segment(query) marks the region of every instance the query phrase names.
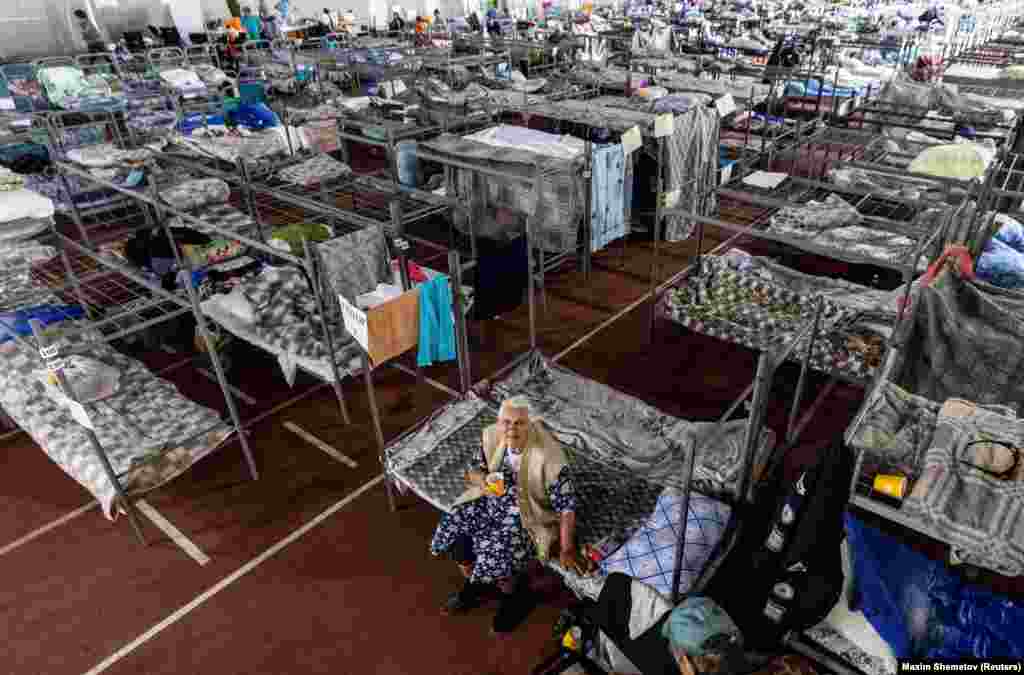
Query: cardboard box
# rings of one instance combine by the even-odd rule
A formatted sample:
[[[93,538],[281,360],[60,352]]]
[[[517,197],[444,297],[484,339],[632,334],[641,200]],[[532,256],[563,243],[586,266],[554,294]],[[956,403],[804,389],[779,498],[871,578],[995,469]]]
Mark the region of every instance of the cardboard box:
[[[375,368],[419,345],[419,288],[414,288],[389,301],[364,311],[340,295],[338,296],[345,328],[369,356],[371,367]]]

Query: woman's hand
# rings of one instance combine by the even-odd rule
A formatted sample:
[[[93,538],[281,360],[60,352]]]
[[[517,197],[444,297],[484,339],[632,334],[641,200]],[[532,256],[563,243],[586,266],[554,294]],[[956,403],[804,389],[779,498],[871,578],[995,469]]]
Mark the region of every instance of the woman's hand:
[[[587,567],[580,557],[578,553],[575,549],[562,549],[560,553],[559,560],[561,567],[567,571],[573,572],[580,576],[587,575]]]
[[[483,471],[471,470],[466,472],[465,479],[468,486],[473,487],[478,487],[482,489],[486,488],[486,475]]]

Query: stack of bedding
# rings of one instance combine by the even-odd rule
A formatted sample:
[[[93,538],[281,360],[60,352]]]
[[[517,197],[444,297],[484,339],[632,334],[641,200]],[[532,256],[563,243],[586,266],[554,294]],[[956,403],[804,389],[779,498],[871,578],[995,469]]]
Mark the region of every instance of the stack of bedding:
[[[107,80],[101,75],[86,76],[81,69],[71,66],[42,68],[38,73],[38,78],[50,101],[56,107],[64,110],[85,112],[125,110],[126,102],[122,96],[115,96]]]
[[[172,68],[159,72],[160,80],[180,96],[187,99],[207,96],[209,92],[207,85],[194,70],[188,70],[180,68]]]
[[[52,200],[38,193],[25,188],[23,178],[0,167],[0,244],[0,249],[5,249],[31,238],[49,229],[52,223],[55,210]]]
[[[276,127],[259,131],[240,129],[229,131],[223,126],[194,129],[189,135],[175,134],[169,139],[174,146],[199,157],[219,160],[234,164],[241,159],[247,162],[258,164],[269,162],[303,148],[304,144],[300,130],[294,127]]]

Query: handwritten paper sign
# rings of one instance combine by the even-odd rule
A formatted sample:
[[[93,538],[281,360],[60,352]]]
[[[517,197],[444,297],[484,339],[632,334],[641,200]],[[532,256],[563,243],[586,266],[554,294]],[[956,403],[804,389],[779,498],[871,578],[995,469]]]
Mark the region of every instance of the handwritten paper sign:
[[[680,189],[661,194],[662,207],[668,209],[674,208],[679,202],[681,195]]]
[[[368,321],[367,314],[351,303],[341,295],[338,296],[344,323],[346,330],[356,341],[361,346],[364,351],[369,352],[369,348]]]
[[[628,156],[633,152],[642,147],[642,137],[638,126],[634,126],[623,133],[621,138],[624,154]]]
[[[670,112],[656,116],[655,121],[654,136],[658,138],[670,135],[674,132],[674,117]]]
[[[721,118],[724,118],[732,113],[736,111],[737,107],[733,97],[730,93],[725,95],[715,100],[715,106]]]

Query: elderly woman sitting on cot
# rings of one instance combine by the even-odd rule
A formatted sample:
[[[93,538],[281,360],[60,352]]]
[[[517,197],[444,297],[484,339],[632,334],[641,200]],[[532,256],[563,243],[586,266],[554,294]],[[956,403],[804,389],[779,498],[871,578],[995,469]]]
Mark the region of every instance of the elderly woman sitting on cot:
[[[496,585],[502,599],[492,625],[492,633],[509,633],[528,615],[533,606],[525,571],[535,557],[544,561],[557,555],[563,568],[578,571],[585,569],[575,543],[577,504],[566,457],[561,446],[539,422],[531,419],[529,403],[524,397],[512,397],[502,404],[497,423],[483,430],[481,463],[466,474],[467,490],[457,501],[452,512],[443,516],[433,537],[432,552],[436,557],[446,552],[457,562],[466,580],[462,589],[449,597],[441,611],[446,614],[461,613],[479,606],[486,591]]]

